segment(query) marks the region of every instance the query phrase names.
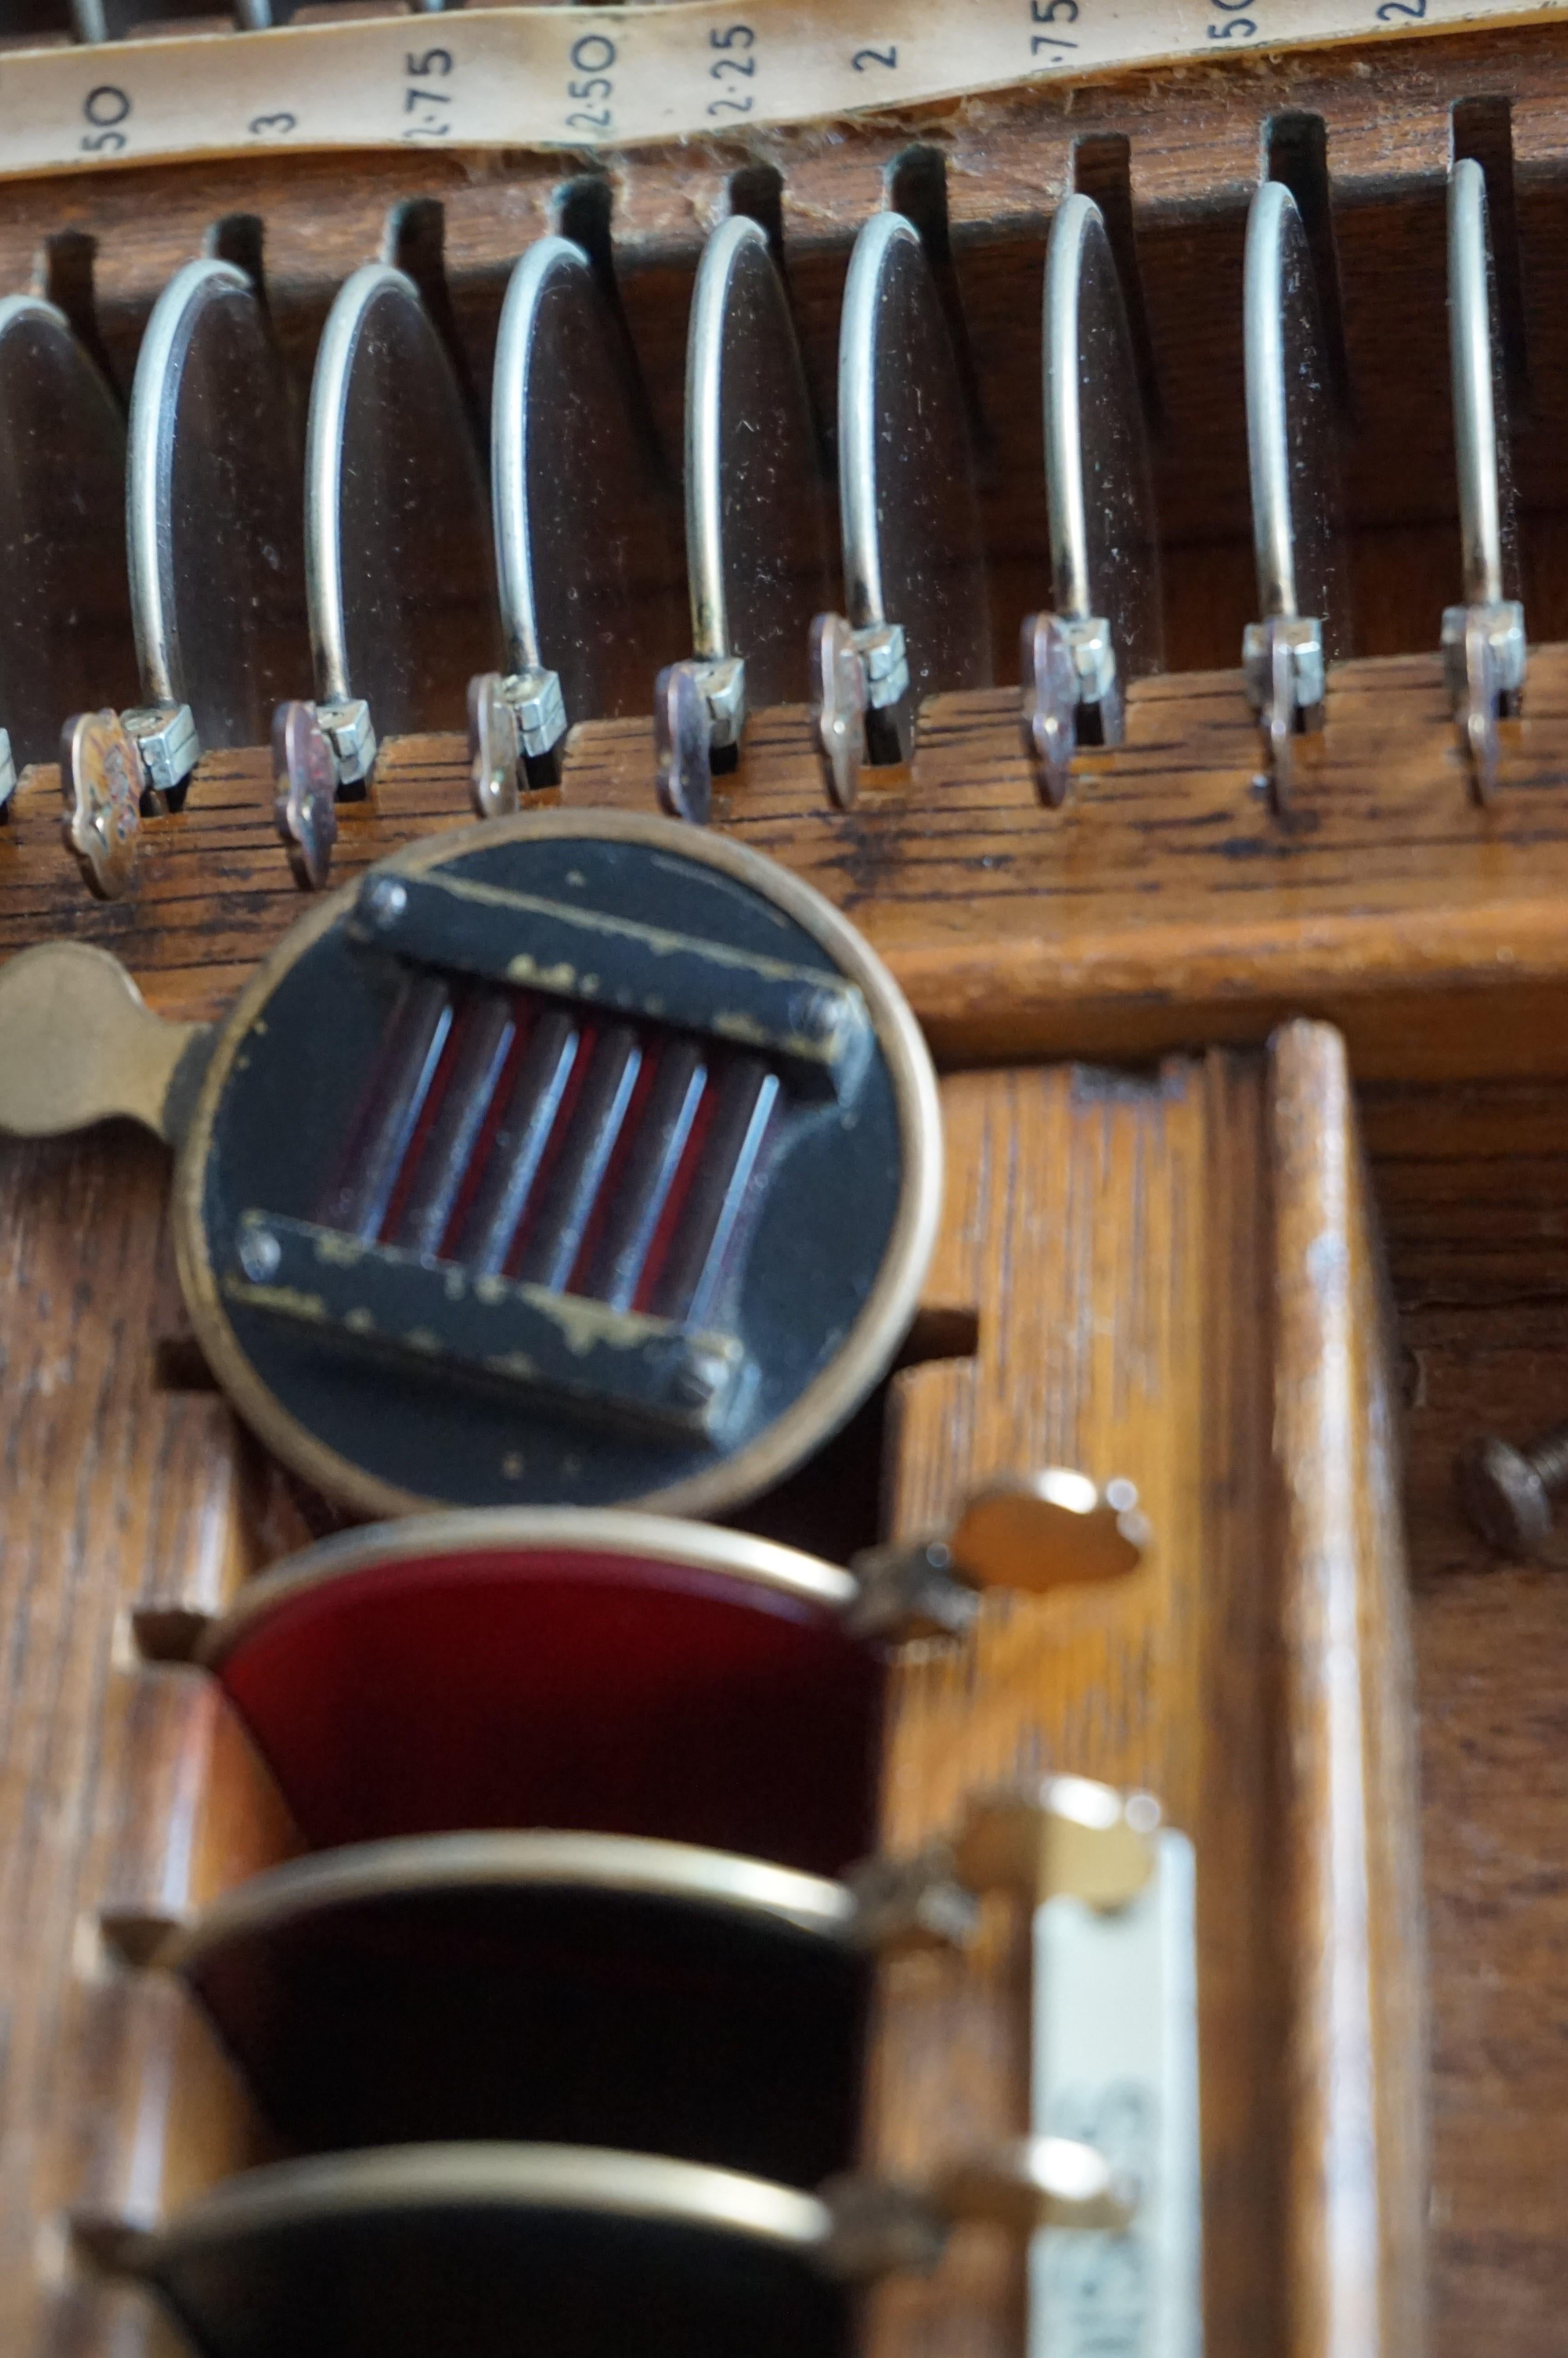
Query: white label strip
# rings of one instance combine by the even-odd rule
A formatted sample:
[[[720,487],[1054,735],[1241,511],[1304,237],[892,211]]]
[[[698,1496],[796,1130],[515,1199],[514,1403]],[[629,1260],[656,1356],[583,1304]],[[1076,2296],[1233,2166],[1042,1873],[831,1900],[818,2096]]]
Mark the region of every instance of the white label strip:
[[[1158,1869],[1149,1887],[1130,1908],[1102,1916],[1071,1897],[1054,1898],[1037,1911],[1034,1931],[1035,2001],[1033,2119],[1034,2132],[1085,2139],[1140,2182],[1140,2205],[1132,2229],[1123,2237],[1048,2228],[1035,2237],[1030,2254],[1029,2358],[1201,2358],[1201,2162],[1198,2131],[1194,1849],[1184,1836],[1166,1830],[1158,1837]]]
[[[1080,81],[1111,68],[1553,17],[1568,0],[1521,7],[1512,0],[680,0],[669,6],[470,8],[443,15],[0,53],[0,175],[265,147],[327,148],[423,145],[589,149],[853,114],[1044,80]]]

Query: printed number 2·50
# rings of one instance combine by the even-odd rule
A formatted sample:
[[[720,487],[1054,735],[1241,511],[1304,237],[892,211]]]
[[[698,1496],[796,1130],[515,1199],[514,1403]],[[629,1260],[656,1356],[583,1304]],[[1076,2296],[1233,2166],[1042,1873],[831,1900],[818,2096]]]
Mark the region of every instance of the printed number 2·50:
[[[710,119],[729,114],[743,114],[752,111],[756,101],[749,90],[738,91],[735,85],[751,80],[756,73],[756,59],[752,54],[757,38],[752,28],[742,22],[723,28],[714,27],[709,34],[710,48],[722,53],[709,65],[708,77],[720,84],[722,94],[711,99],[705,109]]]
[[[565,119],[568,127],[594,133],[607,132],[611,123],[611,101],[614,91],[610,70],[616,65],[618,52],[615,42],[602,35],[592,33],[580,36],[570,51],[570,60],[578,77],[568,81],[568,95],[583,103]]]

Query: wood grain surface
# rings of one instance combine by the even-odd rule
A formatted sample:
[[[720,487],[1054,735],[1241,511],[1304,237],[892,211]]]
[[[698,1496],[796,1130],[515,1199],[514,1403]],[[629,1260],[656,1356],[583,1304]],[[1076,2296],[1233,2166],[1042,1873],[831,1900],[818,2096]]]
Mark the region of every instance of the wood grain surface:
[[[1456,1448],[1481,1431],[1521,1440],[1568,1413],[1568,1110],[1558,1089],[1524,1085],[1426,1093],[1391,1086],[1364,1093],[1364,1114],[1400,1307],[1406,1515],[1412,1567],[1421,1717],[1425,1878],[1433,1986],[1433,2306],[1435,2358],[1485,2348],[1517,2358],[1548,2358],[1561,2349],[1568,2299],[1568,2255],[1558,2193],[1568,2177],[1568,1760],[1563,1699],[1568,1691],[1567,1533],[1539,1568],[1500,1564],[1457,1512],[1452,1468]]]
[[[1049,1455],[1137,1477],[1162,1535],[1154,1563],[1124,1595],[987,1607],[971,1657],[915,1660],[903,1676],[886,1796],[895,1834],[944,1822],[967,1778],[1059,1764],[1149,1782],[1200,1839],[1210,2358],[1418,2358],[1420,2092],[1396,2065],[1422,2039],[1409,1965],[1415,1844],[1367,1797],[1402,1790],[1393,1425],[1403,1421],[1432,1972],[1433,2358],[1561,2358],[1568,2282],[1561,2195],[1568,2163],[1568,1628],[1555,1572],[1498,1568],[1456,1515],[1452,1453],[1479,1428],[1519,1435],[1568,1412],[1568,26],[1151,74],[607,160],[618,289],[666,453],[677,449],[687,304],[700,243],[747,172],[771,173],[809,384],[827,421],[849,244],[912,140],[940,150],[979,420],[998,678],[1045,579],[1037,344],[1041,265],[1051,212],[1087,159],[1127,179],[1156,401],[1169,677],[1134,691],[1128,747],[1086,760],[1066,811],[1033,804],[1007,688],[934,703],[912,772],[872,778],[855,813],[827,811],[799,709],[759,715],[719,823],[818,882],[887,955],[949,1065],[1077,1055],[1120,1067],[955,1074],[946,1085],[955,1178],[933,1301],[987,1304],[979,1358],[896,1379],[889,1498],[903,1528],[939,1518],[969,1474]],[[163,1246],[163,1154],[119,1128],[44,1149],[0,1146],[0,2349],[49,2358],[167,2358],[168,2336],[66,2231],[146,2214],[255,2147],[243,2103],[189,2009],[104,1944],[99,1911],[150,1919],[287,1843],[232,1729],[189,1671],[137,1660],[132,1612],[157,1642],[303,1535],[298,1510],[210,1392],[184,1345]],[[265,158],[0,184],[0,288],[65,284],[60,233],[92,241],[96,297],[76,308],[124,390],[158,289],[227,214],[261,219],[273,312],[301,389],[336,285],[382,244],[389,205],[438,196],[457,333],[482,391],[511,259],[559,217],[569,158]],[[1238,305],[1245,215],[1277,116],[1323,121],[1349,395],[1344,445],[1357,638],[1288,825],[1267,810],[1234,654],[1251,600]],[[1525,722],[1509,734],[1496,809],[1467,798],[1433,647],[1459,568],[1442,278],[1443,193],[1456,98],[1511,107],[1517,328],[1529,371],[1528,430],[1516,444],[1533,654]],[[55,775],[34,772],[0,831],[0,955],[59,931],[116,947],[168,1012],[216,1015],[300,906],[271,827],[265,754],[209,756],[182,817],[149,824],[130,898],[91,903],[59,845]],[[876,2118],[884,2157],[913,2164],[938,2115],[955,2137],[1021,2123],[1021,1926],[998,1910],[961,2002],[935,1965],[911,1963],[890,1982]],[[886,2297],[871,2319],[876,2358],[1017,2357],[1018,2272],[977,2233],[928,2289]],[[342,813],[340,874],[467,812],[462,747],[434,738],[391,745],[373,803]],[[1303,1012],[1340,1025],[1357,1076],[1399,1323],[1400,1403],[1388,1399],[1341,1074],[1320,1033],[1260,1055],[1276,1022]],[[650,732],[634,720],[579,729],[560,798],[652,806]]]
[[[215,1397],[157,1391],[151,1379],[168,1158],[141,1135],[117,1124],[88,1140],[0,1150],[0,1344],[5,1398],[0,1603],[7,1660],[0,1747],[0,1980],[5,2032],[0,2088],[0,2347],[104,2350],[110,2330],[140,2355],[136,2304],[100,2291],[72,2256],[67,2212],[143,2216],[245,2149],[229,2132],[227,2071],[174,1991],[150,1988],[105,1950],[97,1916],[124,1861],[167,1886],[182,1872],[171,1851],[189,1840],[226,1875],[248,1854],[249,1833],[213,1808],[213,1712],[189,1675],[145,1671],[131,1643],[127,1608],[171,1560],[221,1586],[236,1547],[237,1448],[229,1412]],[[168,2113],[176,2069],[189,2101]]]
[[[1400,1316],[1402,1412],[1421,1704],[1424,1856],[1433,2009],[1433,2358],[1557,2358],[1568,2279],[1557,2197],[1568,2163],[1568,1779],[1560,1770],[1568,1633],[1553,1572],[1498,1568],[1457,1517],[1449,1468],[1457,1444],[1482,1427],[1519,1434],[1567,1411],[1568,1112],[1556,1087],[1522,1083],[1434,1090],[1389,1084],[1362,1092],[1367,1132]],[[138,1595],[211,1607],[254,1547],[270,1556],[299,1535],[253,1487],[218,1401],[151,1390],[152,1337],[168,1305],[158,1254],[164,1156],[119,1127],[71,1144],[0,1150],[5,1280],[0,1301],[6,1385],[3,1581],[9,1671],[4,1732],[6,2047],[3,2092],[5,2347],[25,2352],[46,2295],[52,2352],[143,2358],[126,2306],[72,2264],[59,2224],[65,2200],[90,2190],[124,2046],[92,2025],[122,2006],[126,1976],[98,1943],[93,1922],[131,1819],[124,1713],[108,1707],[135,1664],[124,1615]],[[1100,1141],[1072,1137],[1060,1076],[1036,1076],[1030,1137],[1053,1184],[1033,1241],[1073,1215],[1075,1291],[1055,1315],[1002,1264],[1011,1315],[991,1352],[993,1394],[1025,1403],[995,1432],[998,1463],[1022,1448],[1130,1466],[1178,1538],[1193,1494],[1206,1499],[1210,1593],[1232,1599],[1213,1642],[1219,1655],[1257,1643],[1259,1498],[1246,1492],[1227,1434],[1259,1437],[1266,1368],[1225,1284],[1208,1291],[1200,1470],[1156,1435],[1149,1385],[1169,1364],[1172,1280],[1138,1294],[1126,1347],[1098,1333],[1088,1304],[1117,1266],[1113,1248],[1087,1257],[1083,1204],[1106,1184],[1109,1145],[1134,1140],[1141,1221],[1161,1249],[1201,1215],[1231,1290],[1256,1282],[1265,1125],[1256,1088],[1216,1058],[1203,1074],[1204,1119],[1163,1080],[1103,1076],[1076,1085]],[[898,1506],[907,1523],[938,1512],[974,1460],[975,1382],[953,1368],[912,1372]],[[1262,2223],[1233,2242],[1238,2331],[1261,2337],[1278,2302],[1264,2253],[1276,2189],[1249,2163],[1247,2073],[1231,2097],[1208,2075],[1207,2133],[1239,2155],[1210,2189]],[[1167,1754],[1123,1687],[1100,1682],[1080,1696],[1061,1725],[1083,1761],[1162,1781],[1174,1816],[1195,1776],[1189,1752]],[[1237,1907],[1206,1926],[1206,2001],[1223,2026],[1241,2019],[1270,1969],[1260,1920]],[[1265,1698],[1240,1678],[1216,1688],[1206,1757],[1241,1792]],[[979,1182],[954,1187],[933,1295],[957,1298],[985,1260]],[[971,2124],[1017,2100],[1005,2019],[968,2036]],[[946,1811],[956,1779],[939,1747],[917,1763],[906,1746],[888,1793],[894,1824]],[[1238,1810],[1215,1809],[1227,1883],[1263,1876]],[[1018,1609],[1067,1614],[1104,1662],[1106,1599]],[[1011,1617],[988,1606],[976,1694],[984,1697]],[[978,1130],[965,1095],[996,1085],[960,1076],[948,1084],[949,1121]],[[992,1147],[986,1188],[1017,1191],[1022,1165]],[[957,1708],[955,1682],[927,1667],[914,1685]],[[932,1390],[947,1394],[953,1439],[933,1432]],[[1175,1232],[1171,1166],[1178,1148],[1186,1178]],[[1197,1156],[1195,1134],[1211,1118],[1226,1147]],[[985,2277],[999,2263],[983,2249],[952,2264]],[[262,1536],[235,1502],[256,1496]],[[1014,1765],[1005,1736],[986,1766]]]
[[[900,1671],[884,1797],[889,1840],[910,1844],[953,1823],[967,1790],[1048,1768],[1148,1787],[1197,1845],[1207,2350],[1327,2358],[1419,2352],[1425,2283],[1424,2021],[1405,1587],[1387,1384],[1387,1346],[1342,1044],[1324,1027],[1293,1024],[1263,1056],[1174,1060],[1142,1081],[1073,1067],[954,1077],[945,1087],[951,1192],[939,1282],[979,1302],[981,1340],[974,1362],[901,1374],[892,1436],[898,1522],[913,1531],[940,1524],[973,1481],[1059,1461],[1135,1479],[1156,1533],[1152,1563],[1120,1589],[987,1603],[973,1648],[935,1649]],[[872,2150],[885,2166],[914,2173],[936,2133],[958,2146],[1019,2131],[1027,2072],[1024,1926],[999,1909],[979,1969],[913,1959],[884,1974]],[[1004,2251],[974,2230],[932,2285],[881,2296],[877,2353],[1016,2351],[1021,2283]]]
[[[1273,815],[1255,784],[1256,735],[1237,674],[1146,682],[1132,694],[1127,747],[1084,757],[1072,802],[1054,812],[1034,801],[1007,692],[938,698],[928,708],[913,769],[869,784],[850,813],[827,806],[804,713],[784,708],[756,719],[741,773],[718,802],[719,828],[803,874],[850,915],[888,959],[941,1058],[951,1063],[1064,1053],[1140,1060],[1194,1042],[1260,1041],[1290,1012],[1318,1013],[1345,1031],[1359,1076],[1413,1079],[1568,1071],[1568,646],[1534,652],[1529,719],[1512,728],[1497,805],[1483,812],[1469,799],[1434,656],[1344,665],[1331,679],[1328,726],[1289,817]],[[146,822],[132,890],[114,904],[92,900],[59,842],[56,773],[30,773],[0,838],[0,955],[63,933],[114,950],[160,1011],[190,1019],[218,1015],[303,906],[271,824],[269,757],[260,752],[208,757],[180,816]],[[336,875],[343,882],[405,840],[470,820],[464,750],[455,739],[410,738],[391,743],[372,801],[342,809]],[[651,725],[589,723],[574,730],[564,784],[538,802],[654,809]]]

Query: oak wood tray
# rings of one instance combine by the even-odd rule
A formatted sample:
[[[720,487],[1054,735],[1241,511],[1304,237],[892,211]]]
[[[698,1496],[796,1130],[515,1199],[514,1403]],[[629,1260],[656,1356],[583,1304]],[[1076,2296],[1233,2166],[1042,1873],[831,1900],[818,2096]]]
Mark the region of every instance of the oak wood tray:
[[[1159,1533],[1154,1563],[1126,1598],[989,1605],[972,1648],[904,1669],[884,1772],[887,1829],[910,1837],[944,1823],[963,1784],[1034,1762],[1150,1783],[1199,1844],[1208,2347],[1213,2358],[1556,2356],[1568,2290],[1558,2193],[1568,2161],[1568,1775],[1559,1763],[1568,1646],[1551,1571],[1499,1568],[1457,1516],[1450,1461],[1474,1430],[1529,1433],[1568,1399],[1568,332],[1556,292],[1568,231],[1568,28],[1544,26],[1222,65],[614,159],[602,206],[626,314],[666,437],[677,421],[687,303],[702,234],[731,202],[775,221],[820,407],[852,231],[918,149],[963,313],[984,437],[984,505],[1003,684],[928,707],[912,768],[872,778],[852,813],[827,810],[800,710],[760,715],[717,822],[812,879],[890,958],[944,1065],[949,1196],[927,1307],[954,1355],[904,1369],[819,1475],[763,1512],[830,1552],[937,1519],[969,1476],[1054,1458],[1137,1479]],[[116,2220],[144,2218],[254,2150],[254,2123],[193,2015],[103,1942],[102,1910],[178,1911],[287,1845],[275,1796],[196,1672],[138,1650],[135,1632],[207,1611],[305,1534],[298,1502],[232,1420],[189,1347],[168,1262],[163,1152],[114,1127],[78,1141],[0,1149],[5,1705],[0,1719],[0,2333],[8,2351],[155,2358],[164,2329],[93,2260]],[[1171,674],[1136,690],[1125,748],[1084,758],[1066,808],[1039,808],[1022,759],[1005,653],[1042,580],[1037,285],[1052,207],[1075,178],[1126,214],[1157,392]],[[378,248],[394,201],[438,198],[453,313],[482,381],[508,263],[581,189],[558,158],[420,157],[191,165],[0,185],[0,276],[68,297],[124,382],[151,300],[219,218],[259,218],[274,316],[303,367],[338,281]],[[1269,809],[1236,657],[1249,596],[1238,295],[1246,205],[1271,157],[1332,240],[1345,373],[1357,659],[1340,667],[1289,819]],[[1469,798],[1434,650],[1459,562],[1445,384],[1442,221],[1450,149],[1467,143],[1508,188],[1509,308],[1529,404],[1519,448],[1532,650],[1528,698],[1488,812]],[[116,949],[157,1008],[203,1017],[222,1008],[297,910],[259,751],[208,756],[180,817],[148,823],[128,898],[90,903],[59,844],[55,773],[30,772],[0,836],[0,950],[67,932]],[[906,2164],[931,2125],[1016,2126],[1021,2084],[1020,1928],[999,1915],[960,1999],[913,1964],[885,1976],[873,2066],[873,2153]],[[929,2286],[881,2298],[867,2322],[876,2358],[1018,2350],[1017,2270],[977,2234]],[[338,873],[468,814],[463,745],[450,735],[393,742],[368,805],[343,812]],[[650,730],[629,720],[575,730],[559,800],[653,806]]]

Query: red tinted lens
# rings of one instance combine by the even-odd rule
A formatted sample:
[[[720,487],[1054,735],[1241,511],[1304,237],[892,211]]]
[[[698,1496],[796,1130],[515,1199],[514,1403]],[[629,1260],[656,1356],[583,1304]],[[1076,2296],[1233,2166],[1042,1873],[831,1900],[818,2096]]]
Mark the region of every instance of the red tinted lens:
[[[829,1610],[737,1578],[656,1561],[546,1552],[405,1560],[328,1580],[285,1604],[237,1643],[218,1672],[272,1767],[308,1841],[322,1847],[406,1833],[498,1827],[551,1827],[687,1840],[832,1876],[871,1847],[882,1672],[872,1650],[849,1639]]]

